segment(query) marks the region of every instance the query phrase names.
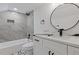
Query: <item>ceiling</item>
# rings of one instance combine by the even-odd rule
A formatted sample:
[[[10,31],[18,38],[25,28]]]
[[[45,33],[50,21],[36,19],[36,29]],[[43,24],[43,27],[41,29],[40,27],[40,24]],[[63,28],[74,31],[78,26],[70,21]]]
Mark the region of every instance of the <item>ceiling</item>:
[[[9,10],[10,10],[18,12],[25,13],[29,12],[33,10],[36,10],[34,9],[44,4],[46,3],[0,3],[0,11]]]

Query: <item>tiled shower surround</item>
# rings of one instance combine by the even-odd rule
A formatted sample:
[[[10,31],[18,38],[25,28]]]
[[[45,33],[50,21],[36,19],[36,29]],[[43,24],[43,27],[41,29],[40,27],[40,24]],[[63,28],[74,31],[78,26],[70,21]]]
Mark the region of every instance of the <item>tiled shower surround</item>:
[[[32,27],[31,25],[28,25],[27,21],[28,22],[28,18],[29,16],[26,15],[25,14],[17,13],[12,11],[3,11],[3,12],[0,12],[0,42],[4,42],[4,41],[17,40],[17,39],[23,39],[23,38],[26,38],[29,33],[33,32],[31,30],[29,30]],[[9,22],[7,20],[14,20],[14,23],[13,22]],[[30,24],[32,24],[32,23],[30,23],[30,21],[29,22]],[[30,19],[29,19],[30,20]],[[30,27],[29,27],[30,26]],[[1,40],[2,39],[2,40]]]

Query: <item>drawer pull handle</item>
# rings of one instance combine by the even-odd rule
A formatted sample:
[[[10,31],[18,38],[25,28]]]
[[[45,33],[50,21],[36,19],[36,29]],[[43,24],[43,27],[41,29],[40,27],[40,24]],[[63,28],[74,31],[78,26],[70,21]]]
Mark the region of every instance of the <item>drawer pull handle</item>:
[[[53,54],[50,50],[48,53],[50,55],[54,55],[54,52]]]
[[[51,51],[49,51],[48,53],[50,56]]]
[[[35,41],[39,42],[39,40],[35,39]]]
[[[54,53],[51,54],[54,55]]]

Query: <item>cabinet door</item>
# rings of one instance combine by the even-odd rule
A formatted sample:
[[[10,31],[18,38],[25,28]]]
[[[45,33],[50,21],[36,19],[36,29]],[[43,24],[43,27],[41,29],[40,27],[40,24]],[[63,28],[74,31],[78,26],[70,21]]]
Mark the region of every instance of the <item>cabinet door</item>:
[[[42,55],[43,54],[42,51],[42,39],[37,37],[33,37],[33,41],[34,45],[33,47],[34,51],[34,55]]]
[[[79,55],[79,48],[75,48],[75,47],[68,46],[68,55]]]
[[[45,54],[54,55],[67,55],[67,45],[62,44],[60,43],[47,40],[43,40],[43,51]]]

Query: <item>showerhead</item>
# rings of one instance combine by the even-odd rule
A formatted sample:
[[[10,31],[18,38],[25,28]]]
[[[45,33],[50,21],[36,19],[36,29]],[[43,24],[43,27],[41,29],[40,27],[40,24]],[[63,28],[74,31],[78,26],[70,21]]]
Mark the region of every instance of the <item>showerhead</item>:
[[[27,16],[31,15],[29,14],[31,13],[26,13]]]

